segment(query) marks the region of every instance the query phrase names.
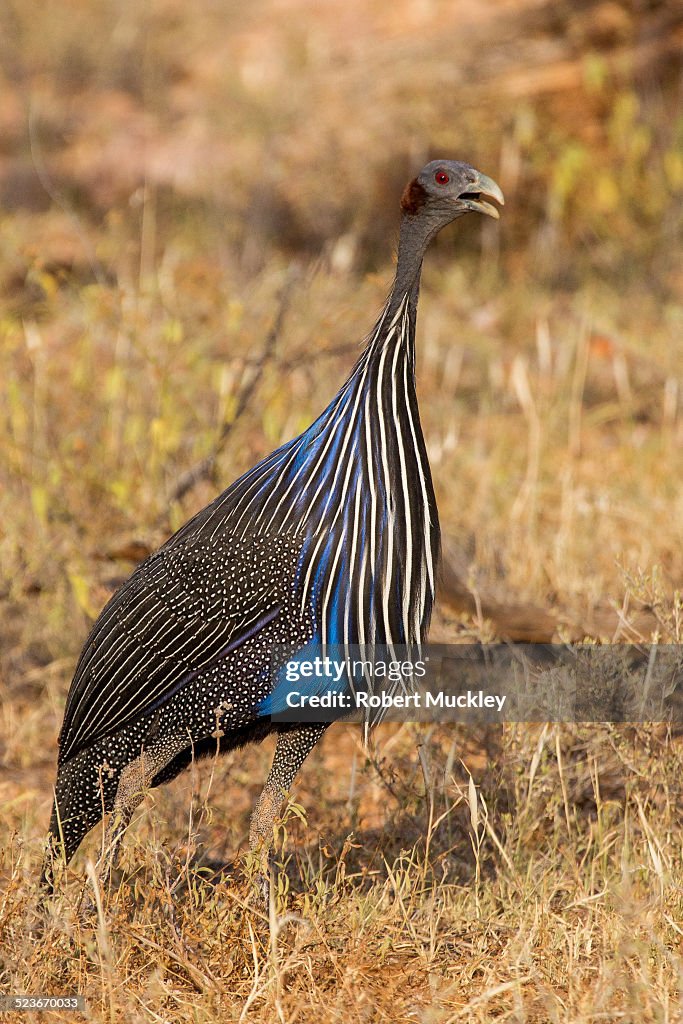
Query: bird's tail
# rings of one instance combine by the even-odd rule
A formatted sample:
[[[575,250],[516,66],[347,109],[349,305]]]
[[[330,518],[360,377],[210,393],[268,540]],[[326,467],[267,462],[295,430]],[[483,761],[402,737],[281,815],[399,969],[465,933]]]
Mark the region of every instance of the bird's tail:
[[[41,875],[41,886],[49,893],[53,892],[56,871],[59,865],[67,866],[86,835],[104,817],[104,812],[111,809],[116,788],[117,778],[108,779],[99,794],[93,794],[92,799],[85,799],[86,788],[81,784],[85,765],[74,763],[82,759],[78,758],[59,767],[56,783]]]

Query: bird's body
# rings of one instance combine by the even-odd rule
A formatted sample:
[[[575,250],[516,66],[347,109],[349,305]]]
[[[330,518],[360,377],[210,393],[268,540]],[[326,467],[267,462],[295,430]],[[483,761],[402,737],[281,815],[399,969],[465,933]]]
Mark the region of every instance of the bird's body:
[[[416,644],[425,639],[433,604],[439,544],[438,516],[418,411],[414,374],[414,338],[421,263],[425,247],[444,221],[443,202],[431,219],[422,176],[462,176],[470,208],[494,209],[478,201],[480,191],[503,199],[496,184],[465,165],[442,162],[427,167],[405,191],[396,280],[388,301],[352,373],[328,407],[306,431],[261,461],[194,517],[138,568],[102,611],[81,654],[68,697],[61,734],[55,802],[50,831],[53,843],[61,839],[67,861],[104,811],[113,810],[109,839],[114,847],[144,789],[171,779],[195,757],[230,749],[278,731],[279,739],[273,768],[252,821],[251,845],[268,840],[276,807],[325,725],[275,725],[269,715],[274,682],[272,656],[277,645]]]

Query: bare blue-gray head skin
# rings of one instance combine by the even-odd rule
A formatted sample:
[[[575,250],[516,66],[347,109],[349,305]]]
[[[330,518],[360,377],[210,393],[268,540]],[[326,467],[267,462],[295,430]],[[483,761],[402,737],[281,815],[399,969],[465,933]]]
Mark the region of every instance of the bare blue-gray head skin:
[[[486,200],[493,199],[504,206],[503,192],[494,180],[469,165],[458,161],[436,160],[427,164],[418,175],[406,186],[401,199],[402,218],[400,231],[396,279],[394,293],[396,297],[418,287],[421,266],[426,248],[438,232],[454,220],[469,212],[477,212],[499,219],[498,208]]]

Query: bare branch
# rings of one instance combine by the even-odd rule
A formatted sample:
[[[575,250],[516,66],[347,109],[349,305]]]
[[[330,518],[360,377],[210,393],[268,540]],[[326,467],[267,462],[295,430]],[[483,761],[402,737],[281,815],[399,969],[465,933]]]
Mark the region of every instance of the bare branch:
[[[251,362],[253,373],[239,395],[236,409],[231,419],[223,423],[212,452],[202,460],[183,474],[169,495],[169,503],[180,501],[201,481],[211,479],[216,462],[234,428],[246,411],[253,396],[261,381],[266,367],[274,354],[291,298],[294,283],[299,273],[299,267],[293,265],[281,290],[278,303],[278,310],[265,342],[261,355],[255,360]]]

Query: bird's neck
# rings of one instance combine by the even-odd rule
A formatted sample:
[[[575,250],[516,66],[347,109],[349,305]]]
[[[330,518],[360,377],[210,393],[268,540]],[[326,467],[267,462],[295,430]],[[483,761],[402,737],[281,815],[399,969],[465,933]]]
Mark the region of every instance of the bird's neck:
[[[390,309],[395,310],[407,294],[412,308],[416,308],[418,298],[422,265],[425,252],[435,232],[432,224],[424,219],[410,214],[404,214],[400,226],[395,277],[389,300]]]
[[[361,361],[380,362],[383,368],[387,367],[386,355],[399,349],[408,362],[412,376],[414,364],[414,347],[415,329],[422,263],[427,242],[418,232],[406,228],[404,219],[401,228],[395,277],[385,306],[369,338],[365,354]]]
[[[357,403],[352,399],[359,391],[363,392],[371,385],[389,389],[406,366],[406,384],[401,393],[401,400],[408,402],[415,399],[414,369],[415,365],[415,330],[422,264],[425,251],[435,232],[434,226],[422,218],[404,214],[400,227],[395,278],[385,306],[367,341],[366,348],[343,387],[321,417],[311,428],[317,435],[321,422],[336,416],[339,409],[344,408],[360,419],[365,415],[366,403]]]

